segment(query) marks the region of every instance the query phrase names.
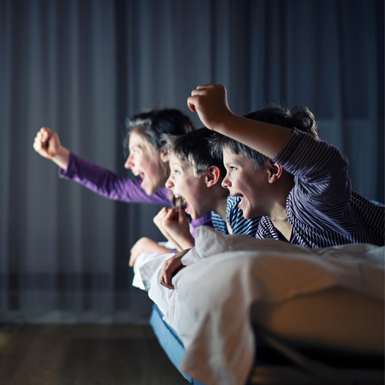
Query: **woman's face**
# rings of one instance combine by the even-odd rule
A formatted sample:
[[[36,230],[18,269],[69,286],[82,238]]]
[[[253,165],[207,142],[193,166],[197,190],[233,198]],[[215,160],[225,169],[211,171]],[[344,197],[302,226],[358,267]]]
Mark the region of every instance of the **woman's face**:
[[[130,154],[124,166],[132,171],[134,175],[141,177],[142,181],[140,187],[149,195],[153,194],[164,186],[169,174],[168,156],[167,155],[163,148],[157,150],[147,141],[134,131],[130,134],[129,147]]]

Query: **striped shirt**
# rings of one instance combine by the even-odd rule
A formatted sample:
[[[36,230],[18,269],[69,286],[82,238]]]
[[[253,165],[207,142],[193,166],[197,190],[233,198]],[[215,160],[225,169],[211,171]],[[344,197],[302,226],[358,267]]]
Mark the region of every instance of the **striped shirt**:
[[[232,230],[234,234],[242,234],[252,236],[254,237],[257,231],[260,219],[260,217],[254,218],[249,220],[244,218],[242,210],[238,206],[240,199],[239,197],[232,197],[229,195],[227,199],[226,213],[227,219]],[[229,233],[227,229],[226,223],[219,215],[214,212],[211,212],[211,216],[212,222],[214,229],[224,234],[228,235]]]
[[[326,247],[351,243],[367,243],[381,246],[385,245],[385,207],[377,206],[359,195],[351,189],[351,184],[348,174],[348,161],[337,148],[323,141],[317,140],[310,135],[295,129],[291,139],[274,160],[274,162],[281,164],[285,170],[294,176],[295,185],[288,195],[286,202],[286,208],[288,219],[292,226],[292,231],[290,243],[314,248]],[[280,235],[268,217],[262,217],[256,236],[259,239],[272,238],[278,240]]]

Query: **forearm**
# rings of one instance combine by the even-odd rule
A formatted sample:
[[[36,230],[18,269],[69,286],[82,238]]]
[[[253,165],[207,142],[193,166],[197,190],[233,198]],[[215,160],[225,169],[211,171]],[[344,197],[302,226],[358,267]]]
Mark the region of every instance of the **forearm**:
[[[292,135],[292,130],[284,127],[253,120],[233,114],[228,114],[225,119],[219,122],[215,125],[214,130],[220,133],[244,144],[272,159],[276,157],[284,146],[288,143]]]
[[[94,192],[100,195],[110,199],[126,202],[131,202],[170,205],[169,191],[164,187],[151,195],[147,195],[145,191],[140,187],[141,181],[138,179],[132,179],[119,176],[114,172],[84,159],[74,153],[70,153],[67,170],[60,170],[60,177],[73,180]]]
[[[186,234],[180,234],[176,232],[171,229],[168,230],[162,226],[158,226],[158,227],[164,236],[171,242],[175,245],[178,251],[181,251],[189,248],[194,247],[195,243],[194,239],[190,233]]]
[[[57,151],[57,152],[51,159],[52,161],[58,165],[61,169],[66,170],[67,170],[70,155],[70,151],[64,147],[61,146]]]
[[[195,241],[191,234],[187,234],[189,235],[175,235],[174,238],[178,243],[181,247],[181,250],[189,249],[195,246]]]
[[[167,240],[171,242],[176,248],[179,251],[185,250],[184,249],[164,228],[158,225],[158,227],[161,232]]]
[[[187,100],[189,108],[194,112],[197,112],[202,122],[207,128],[211,129],[240,142],[271,158],[277,156],[281,150],[289,140],[292,134],[291,130],[283,127],[257,121],[233,114],[228,105],[227,100],[227,92],[224,86],[215,84],[209,85],[201,85],[191,92],[191,96]]]
[[[158,244],[154,244],[150,246],[146,252],[151,252],[155,253],[164,254],[170,253],[170,249],[165,247]]]

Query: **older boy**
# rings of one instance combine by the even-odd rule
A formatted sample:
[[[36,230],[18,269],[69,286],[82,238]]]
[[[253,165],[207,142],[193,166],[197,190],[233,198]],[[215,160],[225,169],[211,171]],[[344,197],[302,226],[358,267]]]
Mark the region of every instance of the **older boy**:
[[[293,244],[318,248],[353,243],[367,243],[379,246],[384,246],[385,208],[373,204],[352,190],[347,170],[348,162],[338,149],[315,137],[315,123],[313,114],[305,108],[296,107],[291,110],[274,110],[264,109],[243,117],[234,115],[228,107],[225,87],[219,85],[205,85],[197,88],[187,100],[192,111],[197,111],[203,123],[209,128],[221,133],[228,138],[220,142],[227,172],[223,185],[229,189],[231,195],[242,198],[240,206],[245,217],[262,216],[257,235],[259,239],[269,238],[285,240]],[[250,166],[250,162],[254,163],[254,169]]]
[[[217,149],[222,152],[227,174],[221,185],[229,189],[230,195],[241,199],[240,207],[245,218],[262,216],[256,236],[259,240],[270,238],[313,248],[327,247],[352,243],[367,243],[379,246],[385,245],[385,207],[375,205],[352,190],[347,170],[348,162],[338,149],[320,140],[316,132],[316,125],[313,114],[306,108],[298,107],[288,110],[281,108],[266,108],[242,117],[233,114],[227,104],[226,89],[221,85],[202,85],[193,90],[188,102],[190,109],[197,112],[202,122],[209,128],[224,135],[217,143]],[[169,288],[173,288],[171,280],[178,268],[177,264],[171,262],[163,266],[159,283]]]

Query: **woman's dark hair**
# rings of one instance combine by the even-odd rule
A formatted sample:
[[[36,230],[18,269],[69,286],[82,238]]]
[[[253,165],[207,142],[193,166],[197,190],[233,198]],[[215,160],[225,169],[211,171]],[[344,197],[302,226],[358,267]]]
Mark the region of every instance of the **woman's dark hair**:
[[[219,134],[204,127],[187,133],[179,137],[168,135],[163,135],[166,142],[165,148],[179,159],[188,163],[193,166],[195,174],[199,176],[207,172],[210,166],[217,166],[220,170],[222,179],[226,173],[223,163],[222,153],[216,152],[213,153],[211,147],[211,141]]]
[[[274,124],[292,129],[296,128],[297,129],[308,133],[317,139],[319,139],[317,131],[317,126],[314,115],[307,107],[301,106],[297,106],[290,109],[280,106],[271,106],[245,115],[243,117],[257,121]],[[222,153],[222,149],[225,147],[233,153],[237,154],[241,153],[253,161],[256,169],[268,163],[268,157],[244,144],[223,135],[220,135],[212,139],[212,148],[214,153]]]
[[[126,128],[123,137],[123,147],[126,154],[124,155],[128,156],[129,150],[129,137],[133,131],[139,135],[144,139],[152,146],[156,149],[164,146],[163,134],[168,134],[178,136],[194,130],[194,126],[190,118],[179,110],[175,109],[155,109],[148,112],[136,114],[131,118],[126,120]]]

